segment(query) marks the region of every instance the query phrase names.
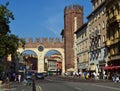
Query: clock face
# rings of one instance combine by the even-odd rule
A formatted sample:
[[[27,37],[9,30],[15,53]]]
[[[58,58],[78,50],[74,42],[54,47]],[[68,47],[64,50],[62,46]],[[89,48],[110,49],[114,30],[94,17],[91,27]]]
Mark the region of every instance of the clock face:
[[[43,46],[39,46],[38,49],[39,51],[43,51],[44,49],[44,47]]]

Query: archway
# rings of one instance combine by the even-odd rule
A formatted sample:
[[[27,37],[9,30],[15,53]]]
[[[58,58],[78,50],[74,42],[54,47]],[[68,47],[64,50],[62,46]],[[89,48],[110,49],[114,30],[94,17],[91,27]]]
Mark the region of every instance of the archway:
[[[50,75],[61,75],[62,71],[62,64],[63,58],[61,53],[57,50],[50,50],[45,54],[44,61],[44,66],[45,72],[46,70],[49,74]]]
[[[22,53],[23,51],[28,50],[34,51],[37,55],[38,60],[37,63],[37,72],[44,72],[45,71],[44,60],[45,56],[47,53],[48,52],[52,50],[58,51],[61,55],[62,57],[62,61],[63,59],[62,64],[62,73],[66,72],[65,71],[65,67],[64,54],[64,46],[62,45],[64,45],[62,41],[61,43],[59,38],[55,38],[57,39],[55,40],[52,38],[51,38],[48,40],[47,38],[43,38],[41,42],[37,37],[35,41],[35,42],[30,38],[28,42],[26,42],[25,47],[25,49],[22,48],[22,46],[19,46],[18,52]]]
[[[32,50],[26,50],[22,51],[20,54],[19,52],[19,57],[18,70],[20,72],[24,72],[25,73],[27,71],[32,71],[37,72],[38,68],[38,57],[36,53],[37,52],[35,52]]]

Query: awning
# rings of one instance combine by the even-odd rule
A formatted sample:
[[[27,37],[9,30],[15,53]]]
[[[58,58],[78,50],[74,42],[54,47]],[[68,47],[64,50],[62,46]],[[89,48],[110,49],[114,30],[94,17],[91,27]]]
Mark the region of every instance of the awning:
[[[110,70],[119,69],[120,67],[120,66],[107,66],[102,68],[105,70]]]

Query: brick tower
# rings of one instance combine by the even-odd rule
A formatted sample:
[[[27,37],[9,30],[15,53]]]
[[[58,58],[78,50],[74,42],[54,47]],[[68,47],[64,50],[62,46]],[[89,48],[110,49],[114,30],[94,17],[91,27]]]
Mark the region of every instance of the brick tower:
[[[75,36],[74,32],[83,25],[83,7],[82,7],[79,5],[74,5],[66,7],[65,6],[64,13],[64,29],[61,34],[63,38],[64,42],[65,56],[65,68],[66,70],[70,68],[75,68],[75,58],[76,60],[75,53],[75,44],[74,46],[75,42]]]

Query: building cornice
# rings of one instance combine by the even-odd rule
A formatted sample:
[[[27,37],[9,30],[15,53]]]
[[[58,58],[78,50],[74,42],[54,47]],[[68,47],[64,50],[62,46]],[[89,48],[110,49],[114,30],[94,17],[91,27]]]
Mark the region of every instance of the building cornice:
[[[100,7],[98,7],[87,16],[87,20],[88,19],[93,16],[94,16],[95,13],[99,11],[98,10],[104,6],[106,1],[102,2],[99,6]]]

